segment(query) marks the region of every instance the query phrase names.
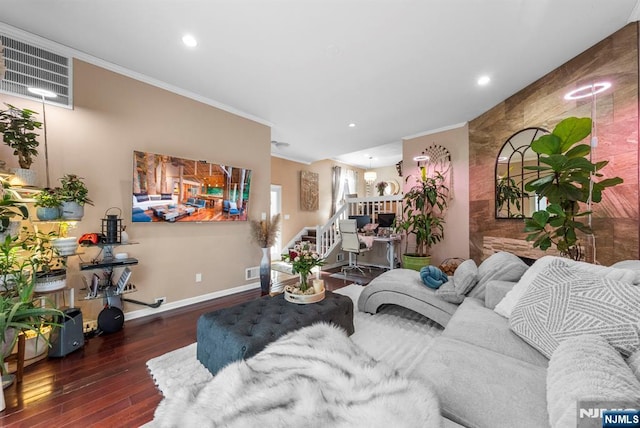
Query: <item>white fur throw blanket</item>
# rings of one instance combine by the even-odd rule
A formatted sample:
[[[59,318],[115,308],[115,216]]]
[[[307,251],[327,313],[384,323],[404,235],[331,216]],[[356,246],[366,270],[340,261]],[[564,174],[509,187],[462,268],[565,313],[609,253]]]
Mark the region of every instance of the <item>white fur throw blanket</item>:
[[[441,419],[438,399],[428,386],[416,380],[405,379],[392,369],[374,360],[352,342],[340,328],[327,324],[315,324],[284,336],[250,359],[232,363],[219,372],[209,383],[180,389],[163,400],[156,411],[154,421],[147,426],[157,427],[261,427],[441,427]]]

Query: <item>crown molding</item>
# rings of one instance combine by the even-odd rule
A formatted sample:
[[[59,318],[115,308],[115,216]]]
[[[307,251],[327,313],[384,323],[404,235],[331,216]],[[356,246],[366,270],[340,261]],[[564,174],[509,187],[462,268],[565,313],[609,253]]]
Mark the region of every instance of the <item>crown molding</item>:
[[[452,125],[443,127],[437,129],[426,131],[408,136],[402,137],[402,141],[413,139],[442,132],[460,128],[465,126],[469,122],[463,122],[456,124]]]

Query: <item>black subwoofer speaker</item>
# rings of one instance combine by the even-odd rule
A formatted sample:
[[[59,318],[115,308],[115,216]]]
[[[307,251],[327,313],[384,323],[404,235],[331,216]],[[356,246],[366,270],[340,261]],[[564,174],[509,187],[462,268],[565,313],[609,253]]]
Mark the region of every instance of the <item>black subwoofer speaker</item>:
[[[82,312],[77,308],[70,308],[63,310],[65,317],[61,317],[56,321],[62,326],[53,328],[50,341],[51,347],[48,355],[51,357],[63,357],[80,348],[84,345],[84,336]]]

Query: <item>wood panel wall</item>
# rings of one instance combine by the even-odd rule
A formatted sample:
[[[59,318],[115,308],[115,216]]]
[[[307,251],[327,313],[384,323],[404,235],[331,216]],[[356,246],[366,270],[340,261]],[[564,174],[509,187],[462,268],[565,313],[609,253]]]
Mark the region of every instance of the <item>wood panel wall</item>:
[[[610,163],[602,172],[607,176],[621,176],[625,182],[621,185],[605,191],[602,203],[595,205],[593,223],[597,246],[596,260],[604,266],[623,259],[637,259],[639,255],[638,187],[639,183],[638,146],[638,53],[639,47],[638,22],[630,24],[522,90],[469,123],[470,195],[470,256],[478,263],[482,258],[483,237],[525,238],[523,221],[516,219],[495,219],[494,168],[497,155],[502,145],[509,136],[523,128],[537,126],[551,130],[562,119],[570,116],[589,117],[591,113],[591,98],[568,102],[562,98],[568,91],[593,82],[608,80],[614,85],[608,91],[597,96],[597,133],[599,144],[595,152],[595,160],[609,159]]]

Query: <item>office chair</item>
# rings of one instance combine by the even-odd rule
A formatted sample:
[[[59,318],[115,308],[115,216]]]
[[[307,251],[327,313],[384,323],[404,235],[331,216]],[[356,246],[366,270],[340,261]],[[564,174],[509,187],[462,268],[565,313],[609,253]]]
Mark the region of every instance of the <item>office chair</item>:
[[[338,221],[338,226],[341,237],[341,246],[343,251],[348,252],[349,256],[349,265],[342,268],[342,272],[350,270],[358,270],[364,276],[364,271],[361,267],[357,265],[357,256],[370,250],[365,243],[360,240],[357,233],[357,223],[355,219],[343,219]]]

